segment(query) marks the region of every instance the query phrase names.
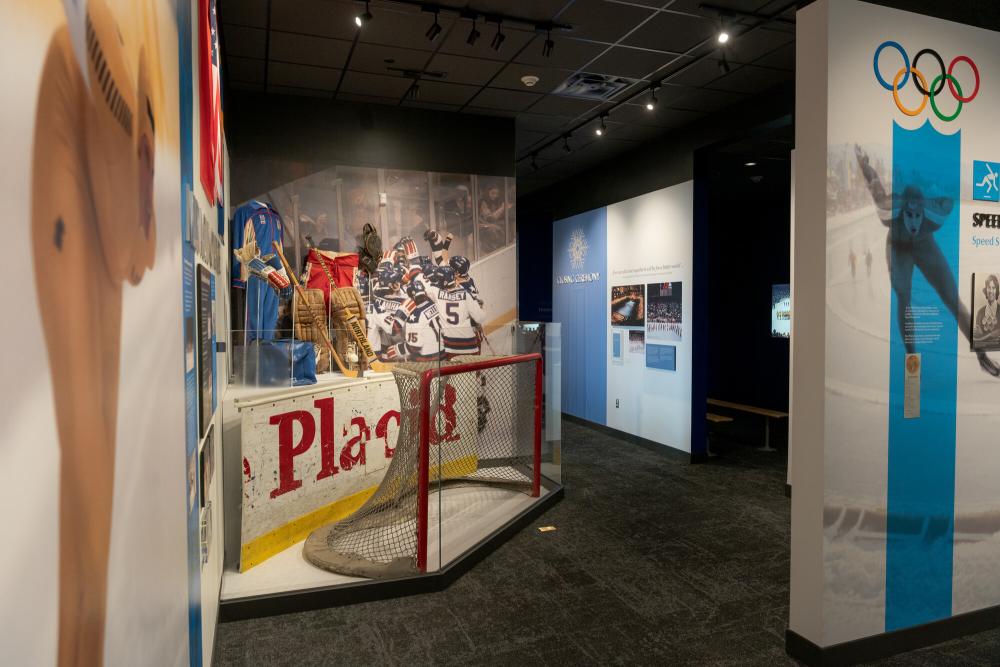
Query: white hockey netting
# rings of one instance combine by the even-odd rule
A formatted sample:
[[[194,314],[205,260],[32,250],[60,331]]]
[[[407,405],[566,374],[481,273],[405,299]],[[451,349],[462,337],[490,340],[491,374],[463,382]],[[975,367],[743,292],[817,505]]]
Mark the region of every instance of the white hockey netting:
[[[536,354],[511,357],[476,357],[454,362],[397,364],[393,371],[400,397],[400,429],[392,461],[379,488],[351,517],[317,529],[307,538],[304,551],[307,560],[320,568],[344,575],[377,578],[395,577],[426,571],[428,495],[446,485],[465,484],[499,485],[537,495],[538,465],[536,442],[536,392],[542,391],[536,380],[536,365],[541,358]],[[426,421],[426,473],[421,476],[422,418]],[[421,382],[426,371],[434,373],[427,386]]]

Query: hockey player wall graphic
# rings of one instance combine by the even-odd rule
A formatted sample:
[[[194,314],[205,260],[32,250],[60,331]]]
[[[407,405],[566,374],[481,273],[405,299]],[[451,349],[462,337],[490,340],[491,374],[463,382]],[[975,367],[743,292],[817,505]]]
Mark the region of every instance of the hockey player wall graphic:
[[[120,355],[122,344],[123,294],[126,285],[137,286],[154,267],[157,232],[153,183],[159,145],[177,140],[169,122],[164,122],[165,88],[160,66],[160,41],[154,1],[141,1],[114,10],[103,0],[64,4],[65,17],[51,37],[40,77],[31,169],[31,230],[38,304],[48,356],[60,450],[59,487],[58,663],[64,665],[95,665],[103,662],[119,405]]]

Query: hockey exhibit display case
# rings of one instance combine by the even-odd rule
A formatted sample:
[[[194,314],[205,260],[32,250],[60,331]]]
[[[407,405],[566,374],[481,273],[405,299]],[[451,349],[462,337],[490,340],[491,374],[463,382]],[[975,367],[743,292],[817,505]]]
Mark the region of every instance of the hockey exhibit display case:
[[[464,328],[441,326],[432,361],[403,361],[391,365],[391,370],[279,390],[254,389],[232,403],[225,422],[227,450],[235,444],[241,469],[233,470],[226,519],[227,562],[222,585],[222,618],[242,618],[443,588],[486,553],[561,497],[558,327],[546,336],[547,325],[516,323],[506,333],[508,346],[490,355],[448,353],[446,346],[467,334]],[[512,354],[528,332],[538,351]]]

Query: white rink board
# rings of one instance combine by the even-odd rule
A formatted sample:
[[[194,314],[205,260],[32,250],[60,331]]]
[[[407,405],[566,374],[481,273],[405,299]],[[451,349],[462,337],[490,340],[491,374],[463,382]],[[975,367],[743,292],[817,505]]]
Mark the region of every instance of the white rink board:
[[[287,540],[300,541],[313,529],[305,525],[298,531],[288,529],[289,524],[355,494],[376,487],[381,482],[395,446],[399,428],[399,401],[395,380],[391,377],[333,387],[321,387],[310,393],[297,392],[292,398],[256,399],[236,404],[241,414],[242,463],[241,569],[246,568],[288,546]],[[288,533],[302,533],[292,539]]]

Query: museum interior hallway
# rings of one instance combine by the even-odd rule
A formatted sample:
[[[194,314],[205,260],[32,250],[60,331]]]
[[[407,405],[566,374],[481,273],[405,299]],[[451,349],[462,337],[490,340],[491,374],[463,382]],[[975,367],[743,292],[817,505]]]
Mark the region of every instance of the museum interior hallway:
[[[566,498],[442,592],[351,606],[220,624],[215,652],[216,665],[607,665],[768,665],[797,664],[784,653],[789,591],[789,500],[784,494],[785,469],[782,455],[761,453],[729,439],[739,432],[722,432],[712,440],[719,457],[704,465],[694,465],[565,420],[563,424],[563,470]],[[878,663],[888,665],[995,665],[1000,654],[1000,628]],[[556,531],[539,533],[538,526],[555,525]]]

